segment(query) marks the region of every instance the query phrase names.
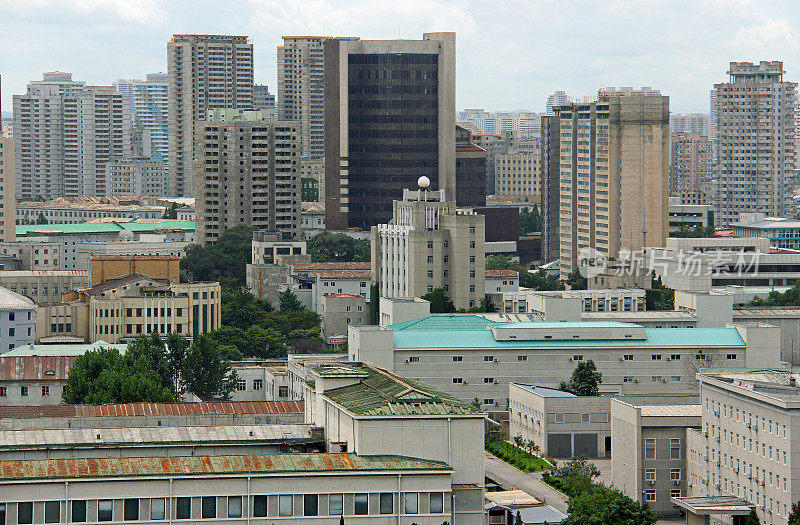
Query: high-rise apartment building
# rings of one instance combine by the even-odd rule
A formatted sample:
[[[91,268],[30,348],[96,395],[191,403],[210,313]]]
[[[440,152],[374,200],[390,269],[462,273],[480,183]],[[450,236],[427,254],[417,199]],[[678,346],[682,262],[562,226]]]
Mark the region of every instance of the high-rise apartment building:
[[[667,235],[669,166],[669,98],[662,96],[609,96],[596,102],[566,104],[557,109],[560,122],[560,209],[559,213],[560,271],[563,280],[576,268],[583,248],[591,248],[603,256],[615,259],[623,248],[635,252],[651,246],[663,246]]]
[[[727,225],[737,221],[741,212],[761,212],[771,216],[781,217],[790,214],[792,195],[791,190],[795,140],[794,118],[797,83],[783,81],[783,63],[779,61],[763,61],[758,64],[746,62],[730,62],[729,82],[715,84],[714,116],[716,125],[714,175],[716,182],[716,224]]]
[[[195,166],[197,196],[196,203],[196,239],[203,244],[214,244],[225,230],[241,224],[253,225],[263,230],[280,232],[287,241],[299,236],[300,214],[300,188],[298,127],[296,122],[270,122],[268,116],[259,111],[218,110],[210,113],[209,120],[198,122],[196,132],[197,162]]]
[[[428,176],[433,190],[444,189],[448,199],[455,199],[455,33],[425,33],[422,40],[325,40],[325,126],[326,226],[331,229],[360,228],[365,230],[391,219],[393,200],[402,198],[402,191],[414,185],[420,176]]]
[[[678,197],[687,193],[701,192],[702,187],[711,182],[712,170],[712,145],[708,137],[698,133],[682,132],[672,132],[671,137],[670,195]]]
[[[485,217],[471,210],[456,209],[455,202],[446,200],[445,190],[403,190],[403,199],[394,201],[393,219],[387,224],[380,224],[371,228],[371,259],[373,279],[377,282],[380,296],[391,298],[410,298],[422,296],[441,287],[457,308],[465,309],[479,305],[485,294],[484,244],[485,232]]]
[[[14,138],[0,136],[0,241],[5,242],[10,242],[15,240],[16,206],[15,187],[16,183],[15,172],[15,155]]]
[[[278,46],[277,57],[277,78],[278,82],[277,115],[278,119],[288,121],[298,121],[300,126],[301,156],[310,159],[322,159],[325,154],[325,108],[324,43],[328,40],[359,40],[355,37],[301,36],[283,36],[283,46]]]
[[[126,156],[112,159],[106,166],[106,196],[142,196],[165,197],[164,166],[162,162],[149,157]]]
[[[497,134],[473,134],[471,139],[474,144],[486,151],[486,194],[491,195],[495,193],[496,160],[498,156],[508,152],[513,146],[519,142],[517,136],[512,131],[508,131]]]
[[[546,115],[554,116],[554,109],[557,107],[572,101],[572,97],[568,96],[566,92],[562,90],[558,90],[548,96],[546,104]]]
[[[466,109],[457,114],[457,124],[475,134],[497,134],[507,131],[512,131],[523,137],[539,137],[541,132],[540,127],[540,113],[522,111],[514,112],[488,112],[483,109]]]
[[[106,195],[106,166],[112,159],[131,154],[131,115],[123,102],[123,95],[110,86],[88,86],[83,90],[63,97],[63,139],[64,149],[63,196],[85,196]]]
[[[253,87],[253,108],[257,110],[275,110],[275,95],[270,93],[267,85],[255,84]]]
[[[205,120],[208,110],[218,108],[253,109],[253,49],[246,36],[218,35],[183,35],[175,35],[167,44],[169,88],[168,112],[169,116],[169,196],[195,197],[193,159],[195,142],[194,137],[195,121]]]
[[[514,148],[507,152],[498,156],[495,161],[495,195],[540,195],[541,187],[541,166],[540,161],[541,157],[540,144],[538,140],[524,148]]]
[[[670,115],[670,130],[674,133],[696,133],[704,136],[710,139],[710,125],[711,119],[709,114],[701,113],[688,113],[684,114],[674,113]]]
[[[14,117],[16,190],[21,198],[31,199],[38,196],[48,199],[65,195],[64,178],[64,146],[63,97],[84,90],[85,82],[72,80],[72,74],[63,72],[45,72],[41,81],[33,81],[28,84],[26,95],[13,95],[13,109]]]
[[[542,135],[540,155],[541,188],[540,195],[542,226],[542,240],[541,253],[543,262],[548,263],[559,259],[560,249],[559,235],[560,231],[560,223],[559,218],[560,204],[560,119],[556,115],[542,116]]]
[[[151,158],[160,162],[168,169],[169,148],[168,75],[163,73],[146,74],[146,80],[134,79],[129,80],[123,79],[117,81],[114,86],[121,93],[126,104],[130,107],[133,129],[141,132],[146,138],[147,146],[142,146],[140,153],[144,154],[148,153]]]
[[[456,205],[465,207],[486,205],[486,151],[472,142],[472,134],[468,130],[456,125]]]
[[[599,100],[604,97],[623,96],[660,96],[661,94],[660,90],[647,86],[642,88],[624,87],[611,87],[599,88],[597,96]]]

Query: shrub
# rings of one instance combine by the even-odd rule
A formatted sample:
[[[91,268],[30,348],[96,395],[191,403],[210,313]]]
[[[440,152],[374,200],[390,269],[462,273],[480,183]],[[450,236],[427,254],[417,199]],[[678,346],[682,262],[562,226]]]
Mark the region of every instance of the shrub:
[[[486,444],[486,450],[505,462],[524,472],[534,472],[544,470],[552,467],[549,463],[543,459],[527,452],[505,441],[496,441]]]

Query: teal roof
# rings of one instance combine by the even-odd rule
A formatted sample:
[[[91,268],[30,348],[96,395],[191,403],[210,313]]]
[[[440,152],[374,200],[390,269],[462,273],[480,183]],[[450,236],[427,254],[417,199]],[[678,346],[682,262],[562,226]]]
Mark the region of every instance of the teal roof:
[[[486,320],[480,316],[430,316],[418,320],[395,324],[389,327],[394,331],[394,347],[400,349],[429,348],[543,348],[566,347],[719,347],[744,346],[745,343],[735,328],[649,328],[645,329],[646,339],[591,339],[569,340],[496,340],[490,328],[500,325],[505,328],[523,327],[539,327],[543,329],[576,328],[602,328],[631,326],[631,323],[601,322],[571,323],[498,323]]]
[[[16,225],[15,230],[17,236],[27,236],[29,232],[42,231],[53,231],[70,234],[93,233],[109,233],[118,232],[124,229],[132,231],[141,232],[153,231],[158,228],[169,228],[185,230],[195,230],[195,221],[166,220],[156,222],[114,222],[116,221],[91,223],[67,224],[25,225]]]

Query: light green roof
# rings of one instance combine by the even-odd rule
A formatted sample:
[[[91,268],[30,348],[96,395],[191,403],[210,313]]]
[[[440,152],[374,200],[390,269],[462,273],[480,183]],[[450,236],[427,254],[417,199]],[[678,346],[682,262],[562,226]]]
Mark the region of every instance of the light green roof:
[[[444,392],[438,390],[424,383],[406,378],[401,378],[386,371],[365,366],[359,367],[354,366],[352,370],[358,370],[366,375],[356,384],[325,390],[324,395],[357,415],[382,416],[431,415],[468,415],[481,413],[469,405]]]
[[[509,328],[522,327],[536,327],[555,330],[562,328],[599,328],[632,326],[628,323],[602,322],[570,323],[497,323],[486,320],[479,316],[430,316],[425,318],[389,326],[394,332],[394,347],[400,349],[429,348],[509,348],[600,347],[718,347],[746,346],[736,328],[649,328],[645,329],[646,339],[590,339],[568,340],[496,340],[490,328],[499,326]]]
[[[49,356],[58,357],[63,356],[67,357],[80,356],[89,351],[105,348],[117,349],[123,354],[127,349],[127,344],[111,344],[101,340],[94,343],[88,344],[49,344],[23,345],[10,350],[2,354],[5,357],[36,356]]]
[[[17,236],[27,236],[30,232],[43,231],[53,231],[70,234],[93,233],[109,233],[118,232],[124,229],[132,231],[141,232],[153,231],[158,228],[171,228],[191,231],[195,229],[195,221],[164,220],[159,222],[109,222],[66,224],[26,225],[16,225],[15,230]]]

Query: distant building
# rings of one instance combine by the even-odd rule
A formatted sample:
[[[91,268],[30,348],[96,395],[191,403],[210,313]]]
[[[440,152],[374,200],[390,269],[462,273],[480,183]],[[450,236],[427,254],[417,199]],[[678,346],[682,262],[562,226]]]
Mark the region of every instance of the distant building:
[[[485,270],[485,289],[487,294],[494,293],[498,293],[515,292],[519,291],[519,274],[514,270]]]
[[[762,213],[743,213],[737,222],[732,223],[733,235],[737,237],[760,238],[768,238],[770,247],[784,248],[796,250],[800,250],[800,220],[780,217],[768,217]]]
[[[142,130],[147,137],[149,152],[149,156],[154,160],[160,162],[165,174],[168,167],[169,151],[169,137],[168,94],[169,76],[164,73],[148,73],[145,80],[134,79],[130,80],[120,79],[114,85],[117,90],[123,94],[123,98],[132,112],[132,126],[134,130]],[[163,189],[166,185],[166,180],[160,185]]]
[[[257,110],[275,110],[275,95],[269,93],[268,85],[254,84],[253,89],[253,108]]]
[[[282,235],[278,232],[271,232],[261,230],[253,232],[252,251],[251,260],[253,264],[280,264],[280,259],[284,256],[301,256],[306,254],[306,243],[302,241],[286,241],[282,239]]]
[[[324,207],[321,203],[313,202],[303,202],[301,216],[301,228],[303,240],[307,240],[320,233],[325,230],[325,214]]]
[[[620,96],[624,96],[628,97],[633,96],[661,96],[660,90],[652,88],[648,86],[640,88],[626,87],[608,87],[599,89],[597,95],[598,98]]]
[[[456,193],[455,198],[457,206],[486,206],[486,151],[474,144],[471,139],[471,132],[456,125],[456,170],[455,174],[456,180]]]
[[[711,136],[710,131],[710,123],[711,119],[708,113],[689,113],[685,114],[675,113],[670,114],[670,131],[673,133],[689,133],[698,134],[704,136],[710,140]]]
[[[539,192],[541,205],[540,210],[542,221],[541,258],[544,263],[559,261],[560,256],[560,206],[561,184],[560,161],[561,127],[560,118],[554,114],[542,117],[542,134],[540,158],[540,172],[541,188]]]
[[[200,197],[196,202],[197,223],[197,239],[204,244],[214,244],[226,230],[240,224],[248,224],[264,230],[279,232],[288,239],[299,239],[300,219],[300,184],[299,161],[297,154],[298,130],[296,122],[269,122],[262,119],[264,114],[259,111],[233,115],[212,112],[209,120],[197,122],[197,159],[206,159],[195,166],[196,188]],[[239,160],[234,164],[224,160],[227,151],[237,151]]]
[[[42,217],[48,223],[39,226],[43,228],[53,224],[77,224],[95,221],[99,219],[160,219],[163,215],[166,206],[152,206],[142,205],[138,199],[128,199],[119,196],[95,197],[83,196],[85,197],[62,197],[46,201],[23,201],[18,204],[16,210],[16,219],[21,224],[36,224]]]
[[[322,331],[326,344],[333,348],[338,348],[347,336],[347,330],[349,326],[361,326],[370,324],[370,310],[364,296],[350,294],[339,293],[322,296],[321,303]]]
[[[671,136],[670,196],[678,196],[691,192],[700,192],[703,187],[711,183],[712,175],[712,145],[707,137],[696,133],[683,133],[673,132]]]
[[[170,283],[179,283],[180,277],[179,258],[174,256],[142,255],[99,255],[89,259],[89,286],[93,286],[104,282],[131,274],[138,273]]]
[[[0,241],[5,242],[11,242],[15,240],[16,205],[16,194],[15,190],[16,186],[15,165],[15,142],[13,138],[0,136],[0,186],[0,216]]]
[[[38,305],[61,303],[61,294],[66,291],[89,286],[88,270],[58,270],[40,271],[20,270],[0,271],[0,286],[7,288],[13,292],[18,293],[32,300]]]
[[[551,116],[555,114],[554,111],[556,107],[572,102],[572,98],[567,95],[565,91],[557,90],[552,94],[548,95],[546,106],[546,115]]]
[[[488,112],[483,109],[465,109],[456,115],[456,124],[475,134],[499,134],[505,131],[515,132],[524,137],[540,137],[540,113],[523,111],[509,112]]]
[[[680,197],[669,197],[668,226],[668,235],[673,236],[683,228],[692,229],[699,227],[714,227],[714,221],[713,206],[708,204],[683,204]],[[746,235],[751,238],[754,235]]]
[[[515,145],[519,143],[519,138],[512,132],[504,132],[499,134],[473,134],[471,140],[475,145],[486,151],[486,195],[493,195],[496,191],[496,159],[501,155],[506,153]]]
[[[540,195],[541,187],[541,166],[540,161],[541,153],[538,141],[532,149],[513,149],[497,157],[495,161],[495,195]]]
[[[740,213],[757,212],[777,217],[790,217],[794,162],[794,122],[797,83],[784,81],[783,63],[779,61],[763,61],[758,64],[746,62],[730,62],[729,82],[714,84],[714,122],[716,127],[714,177],[716,181],[716,222],[720,225],[729,225],[738,220]]]
[[[195,137],[195,122],[206,119],[208,110],[218,108],[253,109],[253,48],[247,36],[219,35],[186,35],[174,35],[167,45],[167,52],[169,87],[169,174],[168,195],[176,197],[195,197],[195,186],[194,148],[199,137]]]
[[[106,195],[112,196],[141,195],[160,197],[166,196],[165,187],[165,179],[164,162],[148,157],[119,157],[111,160],[106,166]]]
[[[457,210],[454,202],[445,200],[445,190],[432,191],[420,190],[404,190],[402,200],[395,201],[393,219],[387,224],[381,224],[372,228],[371,236],[373,277],[379,286],[380,297],[399,298],[419,297],[441,287],[457,308],[471,308],[479,305],[485,294],[485,286],[483,261],[485,257],[484,242],[485,221],[483,216],[471,210]]]
[[[426,33],[421,40],[325,40],[325,204],[327,228],[337,230],[356,228],[366,230],[391,218],[393,200],[402,198],[403,190],[415,184],[419,177],[428,176],[432,190],[443,189],[450,200],[456,197],[455,164],[455,33]],[[381,108],[381,118],[376,121],[373,108]],[[402,99],[398,100],[398,91],[403,92]]]

